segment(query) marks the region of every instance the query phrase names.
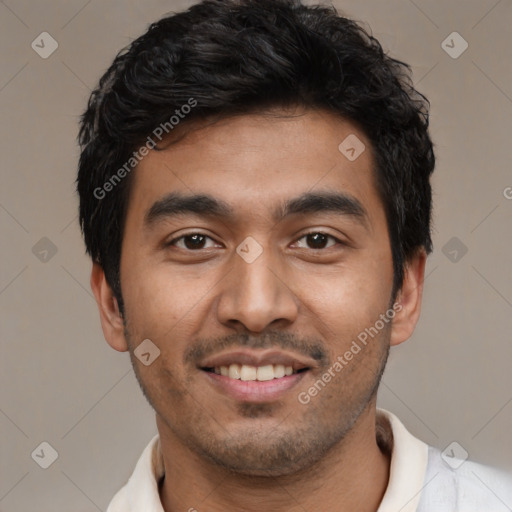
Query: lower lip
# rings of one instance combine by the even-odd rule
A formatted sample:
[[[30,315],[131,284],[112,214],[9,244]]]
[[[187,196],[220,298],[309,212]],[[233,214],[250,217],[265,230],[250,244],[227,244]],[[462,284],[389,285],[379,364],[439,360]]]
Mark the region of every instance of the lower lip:
[[[238,401],[258,403],[266,402],[278,399],[297,384],[303,378],[307,371],[294,374],[280,378],[267,381],[243,381],[239,379],[234,379],[211,372],[202,371],[214,386],[223,393]]]

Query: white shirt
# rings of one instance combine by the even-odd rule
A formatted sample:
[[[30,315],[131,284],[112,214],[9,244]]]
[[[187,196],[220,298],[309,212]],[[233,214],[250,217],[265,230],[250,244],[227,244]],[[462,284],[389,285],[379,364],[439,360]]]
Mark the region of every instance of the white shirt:
[[[452,457],[454,453],[450,449],[444,459],[438,449],[427,445],[409,433],[397,417],[391,413],[382,409],[377,409],[377,424],[386,431],[391,445],[390,477],[386,491],[377,512],[512,512],[512,475],[477,463]],[[106,512],[164,512],[159,496],[158,483],[164,475],[164,466],[159,437],[157,434],[145,448],[127,484],[116,493]]]

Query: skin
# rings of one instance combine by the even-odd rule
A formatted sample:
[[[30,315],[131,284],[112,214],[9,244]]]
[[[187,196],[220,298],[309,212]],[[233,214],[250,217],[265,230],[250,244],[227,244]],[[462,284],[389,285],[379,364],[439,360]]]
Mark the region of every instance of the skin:
[[[374,164],[370,142],[355,124],[324,111],[296,110],[293,116],[245,115],[203,125],[163,151],[151,151],[136,168],[123,239],[121,262],[121,284],[125,308],[124,321],[101,267],[94,263],[90,282],[98,303],[105,338],[115,350],[129,351],[142,390],[155,410],[166,472],[160,492],[164,510],[232,511],[377,510],[389,480],[389,458],[376,441],[376,389],[390,347],[405,341],[412,334],[420,313],[425,254],[421,249],[406,263],[404,284],[394,301],[402,306],[393,319],[305,406],[298,401],[298,394],[308,390],[348,349],[358,334],[373,325],[392,303],[393,272],[391,250],[384,209],[374,183]],[[194,360],[186,357],[193,348],[208,346],[214,351],[225,341],[232,349],[240,346],[290,348],[302,357],[311,356],[314,347],[325,356],[308,370],[298,384],[277,399],[259,405],[236,400],[217,390]],[[236,213],[230,220],[193,215],[160,219],[149,227],[143,221],[154,202],[174,191],[209,194],[228,203]],[[271,214],[281,202],[308,192],[337,191],[356,198],[367,212],[363,221],[352,215],[324,212],[292,215],[276,222]],[[146,367],[132,353],[143,339],[149,339],[160,349],[160,357]],[[353,163],[338,150],[339,143],[354,133],[367,148]],[[248,264],[235,250],[248,235],[256,239],[263,251],[256,260]],[[208,236],[198,250],[189,238],[165,246],[172,239],[195,232]],[[304,234],[321,232],[333,237],[316,242]]]

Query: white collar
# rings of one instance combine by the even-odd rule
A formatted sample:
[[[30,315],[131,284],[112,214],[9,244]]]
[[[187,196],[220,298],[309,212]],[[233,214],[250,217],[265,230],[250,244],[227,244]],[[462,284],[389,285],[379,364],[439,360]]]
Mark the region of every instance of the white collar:
[[[395,415],[383,409],[377,409],[377,419],[391,435],[392,445],[389,483],[382,501],[377,512],[416,512],[419,503],[426,473],[428,458],[428,445],[413,436]],[[164,512],[159,495],[158,483],[164,475],[164,465],[160,444],[159,435],[156,435],[145,448],[137,463],[134,471],[126,485],[115,495],[108,508],[107,512]]]
[[[385,493],[377,512],[416,512],[419,503],[427,469],[428,457],[428,445],[410,434],[400,420],[393,414],[382,409],[377,409],[378,419],[387,420],[391,428],[393,439],[391,458],[389,482]]]

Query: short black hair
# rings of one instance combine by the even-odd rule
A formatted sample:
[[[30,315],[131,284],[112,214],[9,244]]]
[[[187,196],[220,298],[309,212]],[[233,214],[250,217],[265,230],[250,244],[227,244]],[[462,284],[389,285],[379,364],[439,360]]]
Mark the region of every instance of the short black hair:
[[[81,120],[78,140],[81,148],[77,184],[80,202],[79,217],[87,252],[104,270],[106,278],[122,308],[120,277],[121,246],[131,181],[130,169],[136,167],[143,143],[150,148],[149,139],[155,142],[155,128],[168,133],[179,123],[181,129],[193,120],[269,111],[273,108],[297,106],[327,110],[357,124],[371,141],[376,163],[376,185],[385,209],[393,259],[394,281],[393,296],[403,284],[405,262],[419,249],[431,252],[431,188],[429,179],[436,162],[428,130],[430,105],[427,99],[413,88],[409,65],[387,55],[377,40],[358,23],[338,14],[334,7],[305,5],[298,0],[205,0],[182,12],[165,17],[149,26],[147,32],[120,51],[93,91]]]

